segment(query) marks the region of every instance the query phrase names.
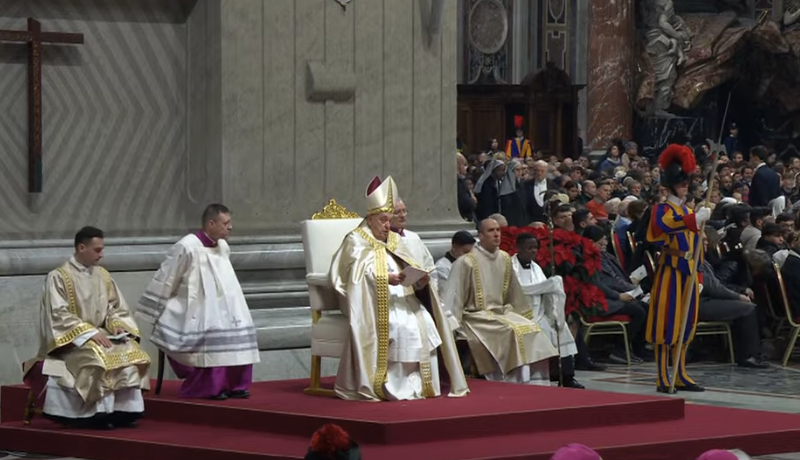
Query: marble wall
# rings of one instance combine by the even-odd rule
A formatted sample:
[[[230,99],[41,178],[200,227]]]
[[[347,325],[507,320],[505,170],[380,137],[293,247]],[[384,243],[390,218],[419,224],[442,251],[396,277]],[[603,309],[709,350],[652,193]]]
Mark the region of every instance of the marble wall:
[[[633,50],[635,38],[634,2],[630,0],[592,0],[589,4],[588,75],[588,129],[586,145],[596,150],[604,150],[613,138],[630,139],[632,134],[633,111],[632,106]]]
[[[351,2],[346,9],[331,0],[207,0],[199,3],[189,20],[190,73],[190,147],[199,157],[189,159],[189,209],[199,210],[209,200],[222,200],[235,211],[237,228],[248,233],[296,230],[298,222],[319,209],[331,197],[348,207],[362,213],[364,188],[374,175],[392,175],[421,225],[437,225],[458,220],[455,198],[456,42],[456,2],[445,2],[440,33],[430,36],[432,0],[397,1],[381,0]]]
[[[69,236],[80,226],[92,224],[118,234],[170,234],[185,228],[180,198],[184,182],[183,166],[186,152],[186,26],[187,2],[148,0],[133,2],[118,0],[38,0],[4,0],[0,9],[0,29],[26,30],[28,16],[40,20],[43,31],[83,33],[84,45],[42,45],[43,191],[32,204],[28,191],[27,45],[22,43],[0,43],[0,206],[6,215],[0,222],[0,239],[32,239]]]

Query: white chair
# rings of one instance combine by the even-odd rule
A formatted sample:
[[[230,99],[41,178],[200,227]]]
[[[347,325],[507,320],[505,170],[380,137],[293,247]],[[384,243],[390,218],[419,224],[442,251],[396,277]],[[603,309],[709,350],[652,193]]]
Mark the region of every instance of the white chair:
[[[334,396],[333,390],[321,387],[321,357],[337,358],[341,357],[349,332],[348,320],[340,313],[338,295],[330,284],[329,273],[332,259],[347,234],[359,226],[362,220],[357,214],[349,211],[332,199],[321,212],[314,214],[311,219],[301,222],[301,228],[310,304],[312,315],[311,344],[311,365],[310,386],[304,390],[307,395]]]

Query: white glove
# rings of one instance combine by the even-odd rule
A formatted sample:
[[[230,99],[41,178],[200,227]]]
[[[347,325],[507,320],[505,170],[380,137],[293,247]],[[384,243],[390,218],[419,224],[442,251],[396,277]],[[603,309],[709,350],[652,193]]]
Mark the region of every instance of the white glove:
[[[709,220],[711,215],[711,211],[709,208],[705,207],[700,207],[700,208],[696,213],[696,220],[698,224],[705,222]]]

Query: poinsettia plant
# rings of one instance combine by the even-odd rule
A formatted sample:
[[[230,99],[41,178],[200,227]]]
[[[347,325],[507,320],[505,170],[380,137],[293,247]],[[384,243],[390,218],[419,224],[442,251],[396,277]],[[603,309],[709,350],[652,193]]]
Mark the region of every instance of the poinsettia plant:
[[[575,233],[559,229],[553,229],[553,251],[555,258],[555,274],[562,277],[566,296],[565,315],[581,315],[587,318],[597,317],[607,311],[607,302],[603,293],[594,282],[594,278],[601,268],[600,253],[591,241]],[[501,249],[513,256],[516,252],[516,239],[519,234],[528,233],[536,237],[540,244],[535,262],[541,267],[546,274],[550,274],[552,258],[550,247],[550,231],[546,228],[520,227],[502,227],[501,232]]]

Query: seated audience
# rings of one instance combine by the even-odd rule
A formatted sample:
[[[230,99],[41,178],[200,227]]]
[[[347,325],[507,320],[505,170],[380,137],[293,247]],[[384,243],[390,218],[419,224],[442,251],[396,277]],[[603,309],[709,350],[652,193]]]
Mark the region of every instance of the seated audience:
[[[629,316],[628,333],[632,350],[631,361],[639,364],[645,360],[639,356],[646,356],[643,330],[647,315],[647,305],[636,297],[637,286],[635,286],[619,264],[614,256],[607,252],[608,239],[605,232],[599,226],[592,226],[585,229],[584,236],[590,239],[601,252],[601,262],[602,268],[597,281],[598,286],[606,296],[608,303],[608,309],[605,316],[624,315]],[[608,358],[614,363],[627,364],[625,349],[618,346]]]
[[[731,323],[734,335],[734,347],[738,365],[742,367],[755,368],[767,368],[767,364],[762,362],[759,356],[760,340],[758,318],[756,314],[756,305],[752,302],[754,293],[750,290],[746,293],[740,294],[724,286],[715,275],[712,265],[706,260],[701,267],[703,279],[698,312],[698,321],[710,321]],[[708,239],[705,245],[708,250]]]
[[[788,256],[783,264],[781,271],[784,281],[787,296],[792,312],[793,318],[800,318],[800,232],[795,232],[793,239],[793,245],[789,251]],[[780,315],[782,311],[776,312]]]
[[[756,248],[764,251],[772,257],[775,253],[784,248],[784,239],[783,237],[784,233],[782,227],[775,223],[764,223],[761,233],[761,236],[756,245]]]

